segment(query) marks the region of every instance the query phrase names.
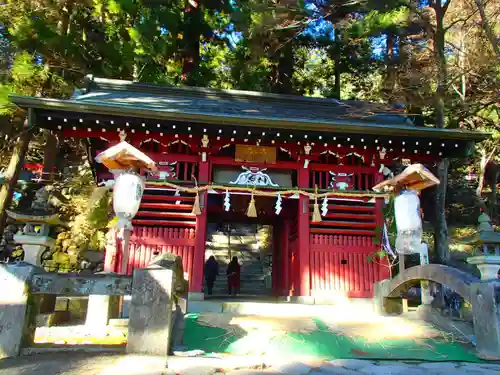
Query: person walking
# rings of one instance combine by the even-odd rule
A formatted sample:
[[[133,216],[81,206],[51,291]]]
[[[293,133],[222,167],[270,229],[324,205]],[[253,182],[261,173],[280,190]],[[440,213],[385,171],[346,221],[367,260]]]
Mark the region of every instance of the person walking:
[[[238,262],[238,259],[235,255],[232,259],[227,268],[227,272],[228,290],[229,295],[235,295],[239,293],[240,285],[240,266]]]
[[[218,270],[218,264],[214,256],[210,256],[208,260],[206,261],[205,266],[205,278],[207,287],[208,295],[212,295],[213,291],[213,287],[216,279],[219,273]]]

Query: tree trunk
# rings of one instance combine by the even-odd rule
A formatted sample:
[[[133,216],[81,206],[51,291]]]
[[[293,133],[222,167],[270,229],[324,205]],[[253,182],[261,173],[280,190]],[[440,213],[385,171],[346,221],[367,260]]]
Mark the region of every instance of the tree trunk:
[[[184,23],[184,40],[182,57],[183,61],[183,67],[182,80],[188,85],[196,85],[197,81],[196,73],[198,72],[200,60],[200,43],[202,16],[200,6],[200,2],[196,0],[185,0]]]
[[[8,168],[5,173],[5,180],[0,190],[0,235],[3,236],[3,234],[7,217],[6,211],[9,207],[12,201],[13,193],[19,177],[20,172],[24,162],[25,156],[27,152],[31,136],[30,126],[32,122],[32,109],[29,110],[28,118],[25,122],[21,136],[18,139],[12,153]]]
[[[396,75],[394,54],[395,42],[395,38],[393,33],[389,31],[387,34],[386,49],[386,75],[384,85],[384,90],[386,95],[389,99],[389,103],[393,101],[393,96],[396,79]]]
[[[435,94],[435,110],[436,128],[445,128],[445,99],[447,84],[447,65],[445,53],[445,38],[444,17],[450,0],[443,4],[440,0],[435,0],[433,4],[436,17],[436,29],[434,35],[434,54],[436,61],[438,73],[438,85]],[[437,166],[437,176],[441,182],[436,189],[436,210],[434,226],[435,251],[439,262],[446,264],[449,260],[448,233],[445,209],[449,161],[448,159],[442,159]]]
[[[437,258],[440,263],[446,264],[449,260],[448,231],[445,211],[446,195],[448,177],[449,159],[442,159],[437,166],[437,176],[441,182],[436,188],[436,207],[434,229],[435,250]]]
[[[335,98],[340,100],[341,96],[341,71],[342,73],[341,64],[341,47],[340,49],[341,38],[340,34],[341,32],[339,27],[335,24],[335,32],[334,34],[335,38],[333,58],[334,60],[334,74],[335,76],[334,91],[333,95]]]
[[[438,84],[435,95],[435,108],[436,128],[445,128],[445,101],[444,99],[446,94],[447,80],[447,65],[445,53],[445,35],[444,22],[445,10],[440,0],[436,0],[434,6],[436,17],[436,29],[434,35],[434,53],[436,61],[438,73]]]
[[[55,134],[51,130],[46,130],[46,143],[44,149],[43,171],[42,180],[52,181],[54,176],[54,172],[53,167],[54,167],[58,151],[58,140]]]
[[[278,93],[285,94],[293,94],[292,78],[294,70],[294,52],[293,39],[289,39],[284,45],[280,53],[278,67],[278,78],[276,90]]]
[[[490,184],[491,192],[489,199],[488,205],[489,207],[489,213],[491,218],[496,218],[497,212],[497,183],[500,176],[500,169],[498,165],[498,164],[494,163],[491,163],[491,180]]]
[[[497,57],[500,57],[500,44],[499,40],[496,36],[486,14],[485,5],[483,4],[483,0],[475,0],[476,5],[478,9],[481,19],[481,25]]]

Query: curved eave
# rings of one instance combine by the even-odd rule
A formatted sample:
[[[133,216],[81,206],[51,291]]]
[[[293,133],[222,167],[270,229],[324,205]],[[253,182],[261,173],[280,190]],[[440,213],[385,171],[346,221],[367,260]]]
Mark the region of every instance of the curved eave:
[[[468,141],[481,141],[490,137],[491,133],[465,131],[424,127],[388,125],[374,122],[366,123],[355,120],[350,121],[342,120],[331,122],[302,119],[290,119],[275,117],[263,117],[239,115],[206,113],[202,112],[192,113],[165,110],[155,110],[135,106],[115,105],[104,103],[79,102],[75,100],[66,100],[10,95],[11,101],[22,108],[29,108],[78,113],[96,114],[121,117],[126,116],[181,121],[191,121],[209,124],[249,126],[267,128],[271,127],[275,128],[311,131],[359,134],[387,135],[398,136],[419,137]]]

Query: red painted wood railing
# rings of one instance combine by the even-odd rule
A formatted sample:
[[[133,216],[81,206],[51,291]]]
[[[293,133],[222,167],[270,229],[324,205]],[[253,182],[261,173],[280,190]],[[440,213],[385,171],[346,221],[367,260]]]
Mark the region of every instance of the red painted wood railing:
[[[195,239],[195,230],[186,228],[139,227],[135,227],[130,239],[129,250],[129,259],[127,267],[126,274],[131,275],[134,269],[146,267],[153,257],[155,253],[172,253],[182,257],[183,269],[190,280],[193,267],[193,259]],[[122,269],[121,252],[119,248],[116,264],[118,273],[122,273]]]
[[[372,237],[362,236],[346,236],[311,234],[310,239],[311,295],[319,295],[339,296],[362,298],[371,298],[373,294],[373,284],[385,277],[385,265],[376,261],[370,261],[370,258],[378,248]]]

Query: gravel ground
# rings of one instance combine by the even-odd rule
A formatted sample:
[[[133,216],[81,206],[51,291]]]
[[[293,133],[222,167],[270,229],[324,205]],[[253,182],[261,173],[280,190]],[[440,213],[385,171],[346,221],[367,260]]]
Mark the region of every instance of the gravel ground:
[[[213,375],[217,374],[236,375],[273,374],[308,375],[334,374],[343,375],[387,375],[395,374],[410,375],[443,375],[447,374],[462,375],[500,375],[500,365],[494,364],[478,364],[447,362],[406,363],[394,361],[340,360],[326,362],[310,359],[293,362],[260,357],[243,357],[231,356],[215,358],[211,357],[198,357],[194,358],[178,357],[170,357],[168,363],[168,368],[165,368],[165,362],[162,358],[137,356],[133,355],[127,356],[121,353],[108,354],[96,353],[74,353],[61,352],[30,355],[0,361],[0,375],[158,375],[162,374],[201,375]]]

